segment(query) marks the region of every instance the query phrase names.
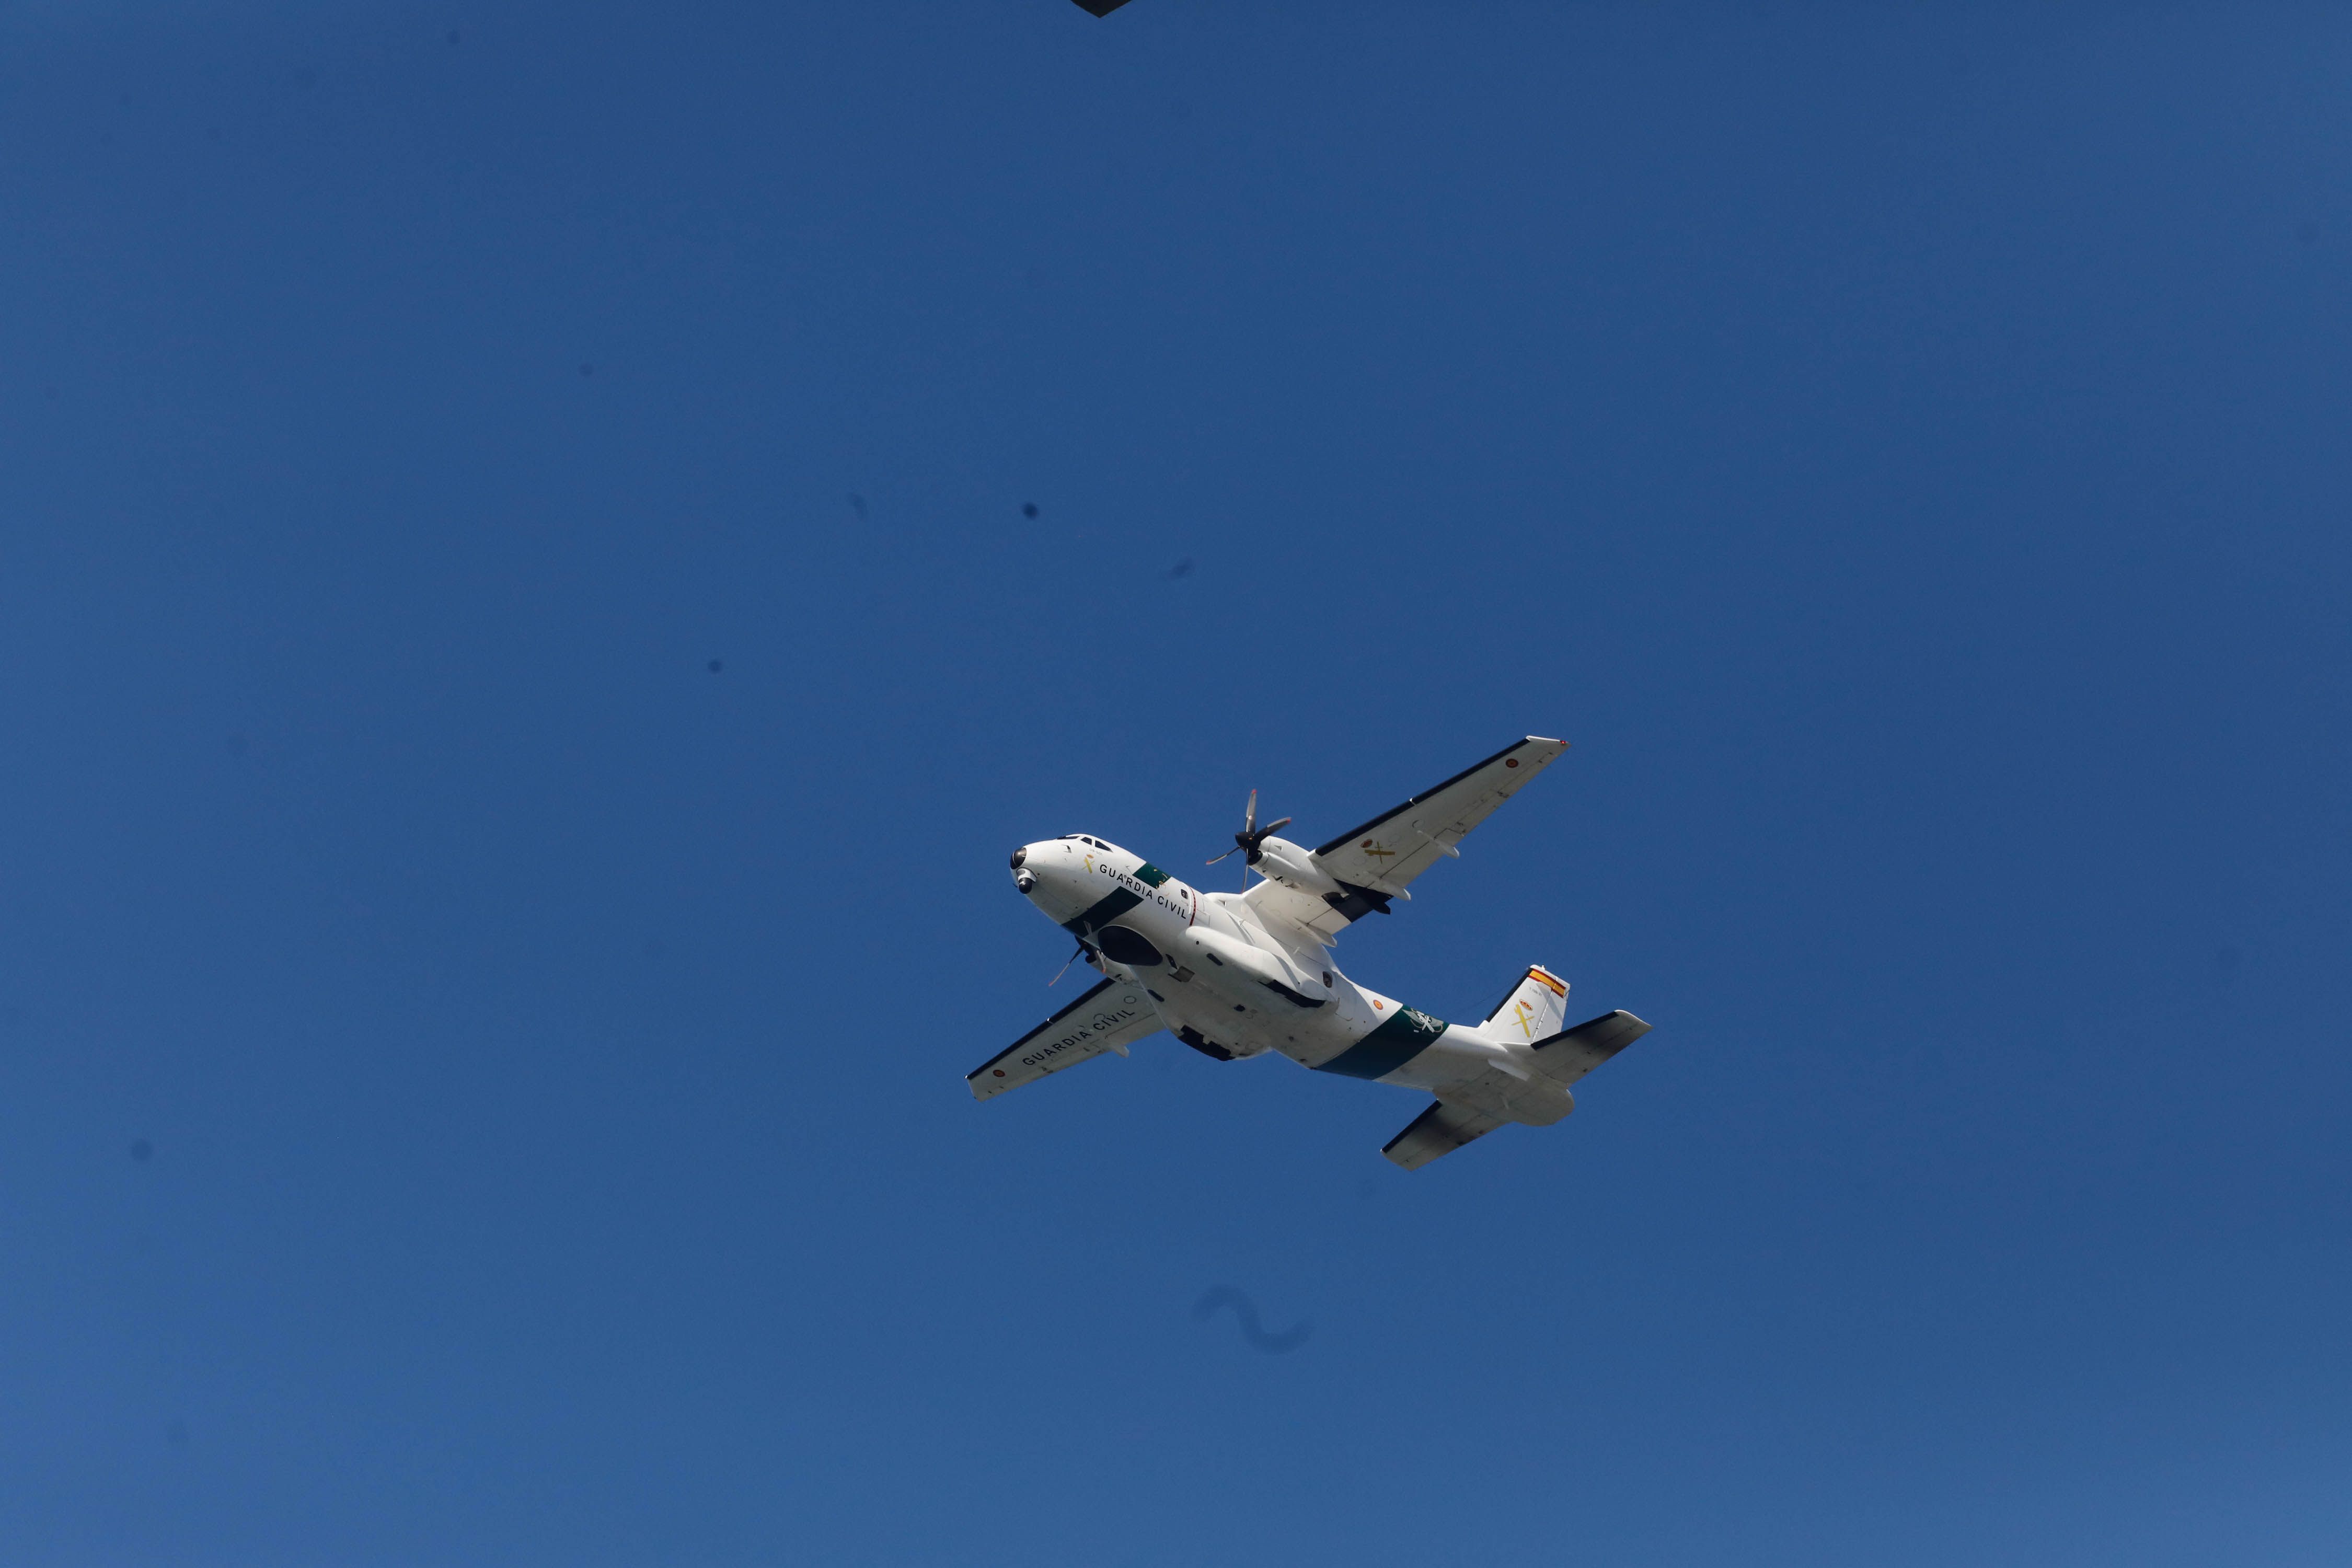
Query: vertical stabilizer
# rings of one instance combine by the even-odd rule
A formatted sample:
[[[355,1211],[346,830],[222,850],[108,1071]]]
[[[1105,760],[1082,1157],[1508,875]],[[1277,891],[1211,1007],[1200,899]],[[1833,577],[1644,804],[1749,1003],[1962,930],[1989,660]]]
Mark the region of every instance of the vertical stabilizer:
[[[1563,1026],[1569,984],[1538,966],[1532,966],[1480,1027],[1489,1038],[1528,1045],[1558,1033]]]

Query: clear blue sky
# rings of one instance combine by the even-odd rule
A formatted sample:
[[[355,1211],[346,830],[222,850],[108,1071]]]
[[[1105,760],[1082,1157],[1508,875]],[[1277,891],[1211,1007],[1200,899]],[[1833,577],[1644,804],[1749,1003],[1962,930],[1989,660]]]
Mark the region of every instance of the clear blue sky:
[[[682,6],[13,5],[0,11],[0,1549],[9,1564],[2339,1564],[2352,1555],[2352,27],[2340,6],[1857,5],[1142,0],[1099,22],[1062,0]],[[1156,1042],[978,1107],[961,1075],[1045,1015],[1065,942],[1008,886],[1013,845],[1083,827],[1204,879],[1253,785],[1312,843],[1531,731],[1575,749],[1339,957],[1364,980],[1441,1016],[1475,1017],[1531,960],[1656,1025],[1548,1132],[1512,1128],[1410,1177],[1378,1158],[1414,1096]],[[1192,1305],[1222,1286],[1307,1342],[1272,1355]]]

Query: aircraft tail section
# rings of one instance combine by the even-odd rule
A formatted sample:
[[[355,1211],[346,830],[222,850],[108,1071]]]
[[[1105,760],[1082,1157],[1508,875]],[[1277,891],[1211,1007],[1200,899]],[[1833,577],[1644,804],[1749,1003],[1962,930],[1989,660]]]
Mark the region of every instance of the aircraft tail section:
[[[1559,1032],[1564,1023],[1569,984],[1539,966],[1531,966],[1481,1026],[1481,1032],[1492,1038],[1517,1044],[1534,1044]]]

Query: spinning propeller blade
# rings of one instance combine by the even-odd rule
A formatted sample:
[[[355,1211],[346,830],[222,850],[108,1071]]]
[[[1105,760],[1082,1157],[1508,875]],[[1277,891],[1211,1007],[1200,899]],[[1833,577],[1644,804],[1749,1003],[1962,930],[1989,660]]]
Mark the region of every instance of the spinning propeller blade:
[[[1246,805],[1244,828],[1234,835],[1234,847],[1208,861],[1213,866],[1238,850],[1244,854],[1244,887],[1246,890],[1247,868],[1255,864],[1261,858],[1264,840],[1292,821],[1290,816],[1279,818],[1261,828],[1256,826],[1257,790],[1252,789]]]

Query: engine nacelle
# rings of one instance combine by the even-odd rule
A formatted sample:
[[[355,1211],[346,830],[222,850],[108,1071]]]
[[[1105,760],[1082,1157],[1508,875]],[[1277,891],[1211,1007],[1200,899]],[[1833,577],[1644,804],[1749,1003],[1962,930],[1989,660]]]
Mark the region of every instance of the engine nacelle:
[[[1315,862],[1312,853],[1300,846],[1278,837],[1269,837],[1263,841],[1254,868],[1265,877],[1316,898],[1342,893],[1341,886]]]

